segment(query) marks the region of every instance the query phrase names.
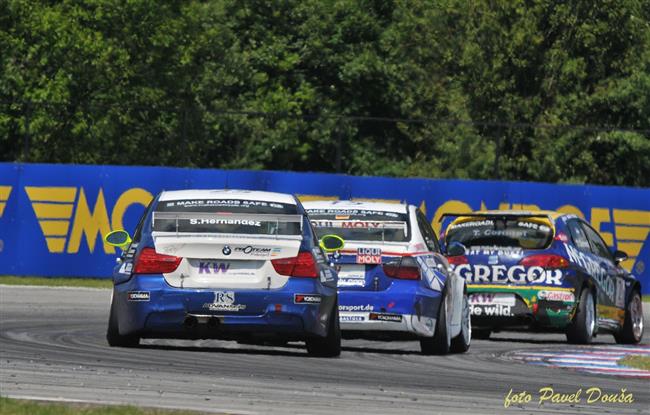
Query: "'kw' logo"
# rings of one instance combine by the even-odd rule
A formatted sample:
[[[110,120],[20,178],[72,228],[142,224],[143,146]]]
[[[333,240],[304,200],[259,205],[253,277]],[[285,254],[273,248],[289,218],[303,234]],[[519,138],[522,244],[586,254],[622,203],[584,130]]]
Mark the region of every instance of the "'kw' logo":
[[[206,262],[199,262],[199,274],[208,274],[215,273],[213,274],[222,273],[226,273],[230,267],[230,263]]]

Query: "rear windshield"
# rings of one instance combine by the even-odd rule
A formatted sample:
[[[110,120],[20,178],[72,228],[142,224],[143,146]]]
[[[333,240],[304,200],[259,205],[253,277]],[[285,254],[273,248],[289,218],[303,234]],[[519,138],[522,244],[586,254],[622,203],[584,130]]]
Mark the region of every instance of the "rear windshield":
[[[543,249],[550,245],[553,235],[552,228],[541,221],[529,220],[518,218],[511,219],[491,218],[480,219],[461,222],[450,225],[446,233],[445,240],[447,245],[452,242],[459,242],[468,247],[479,246],[514,247],[528,249]]]
[[[328,209],[308,209],[307,213],[318,237],[330,234],[338,235],[347,241],[372,241],[395,242],[407,242],[410,238],[408,220],[408,215],[400,213],[366,210]]]
[[[216,233],[245,234],[272,235],[301,235],[301,229],[302,215],[298,214],[297,205],[272,202],[230,199],[190,199],[186,200],[163,201],[159,202],[154,211],[154,223],[153,230],[161,232]]]

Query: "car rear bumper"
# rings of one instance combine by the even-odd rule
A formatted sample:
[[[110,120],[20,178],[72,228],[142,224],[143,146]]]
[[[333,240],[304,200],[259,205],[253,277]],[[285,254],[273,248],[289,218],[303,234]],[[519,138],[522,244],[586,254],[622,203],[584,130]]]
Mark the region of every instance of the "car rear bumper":
[[[472,327],[477,328],[497,329],[516,328],[537,328],[564,329],[571,321],[575,307],[575,296],[574,289],[561,287],[510,286],[498,287],[490,285],[468,284],[468,294],[471,302],[474,298],[473,293],[488,296],[494,294],[508,294],[514,296],[515,302],[511,305],[478,305],[474,303],[470,304],[470,312],[472,316]]]
[[[164,280],[162,275],[143,275],[131,278],[128,282],[114,286],[115,303],[117,308],[119,332],[123,335],[132,334],[152,338],[204,338],[235,339],[259,336],[278,336],[290,339],[303,339],[307,337],[326,335],[329,319],[336,304],[336,290],[322,286],[316,279],[291,279],[283,288],[270,290],[236,290],[188,289],[170,287]]]
[[[385,334],[395,333],[397,335],[401,333],[411,334],[420,337],[430,337],[434,334],[442,293],[420,287],[416,281],[400,284],[393,284],[389,289],[382,291],[361,291],[347,290],[339,292],[339,312],[341,329],[345,332],[352,332],[359,333],[361,337],[372,337],[372,332],[381,332]]]

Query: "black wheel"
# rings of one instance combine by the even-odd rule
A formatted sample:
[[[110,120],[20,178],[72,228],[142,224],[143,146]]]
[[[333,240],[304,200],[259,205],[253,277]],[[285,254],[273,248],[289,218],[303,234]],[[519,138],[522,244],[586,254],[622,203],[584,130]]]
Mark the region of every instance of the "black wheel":
[[[341,349],[341,335],[338,310],[338,303],[335,303],[333,312],[330,318],[327,335],[324,337],[313,337],[306,339],[306,347],[309,355],[316,357],[336,357],[340,355]]]
[[[115,296],[113,295],[112,297],[107,331],[106,338],[110,347],[134,347],[138,345],[140,340],[139,336],[129,335],[124,336],[119,334],[117,314],[115,306]]]
[[[461,319],[461,331],[458,336],[451,340],[451,344],[450,348],[451,352],[456,353],[463,353],[468,351],[470,346],[472,334],[471,319],[469,303],[468,297],[464,293],[463,300],[463,307]]]
[[[429,338],[420,338],[421,352],[425,355],[441,355],[448,354],[450,350],[451,344],[449,325],[447,319],[447,309],[448,303],[446,294],[444,295],[441,303],[437,321],[436,322],[436,329],[433,337]]]
[[[641,295],[638,291],[634,291],[631,296],[630,300],[627,305],[625,312],[625,318],[624,323],[620,331],[614,335],[616,342],[620,344],[636,344],[640,342],[643,336],[644,326],[644,322]]]
[[[596,324],[596,319],[595,304],[592,292],[588,288],[583,288],[574,318],[567,328],[566,336],[569,343],[578,344],[588,344],[592,342],[594,336]]]
[[[472,338],[486,340],[490,338],[491,334],[491,330],[487,329],[473,329],[472,332]]]

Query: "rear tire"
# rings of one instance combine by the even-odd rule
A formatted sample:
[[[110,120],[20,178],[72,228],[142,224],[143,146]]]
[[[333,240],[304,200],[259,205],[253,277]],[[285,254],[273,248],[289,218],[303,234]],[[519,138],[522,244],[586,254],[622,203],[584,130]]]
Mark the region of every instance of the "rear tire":
[[[429,338],[420,338],[421,353],[425,355],[443,355],[449,353],[451,345],[450,332],[447,320],[447,296],[445,295],[440,305],[440,309],[436,323],[436,329],[433,337]]]
[[[578,344],[590,344],[592,341],[594,336],[596,324],[596,316],[595,305],[592,292],[586,287],[582,289],[576,313],[573,320],[567,328],[566,336],[569,343]]]
[[[640,342],[643,337],[644,325],[643,313],[641,295],[636,289],[632,294],[630,300],[626,306],[624,323],[620,331],[614,335],[616,342],[620,344],[636,344]]]
[[[472,336],[471,319],[469,303],[468,297],[465,293],[463,296],[463,306],[461,320],[461,331],[458,336],[451,340],[450,351],[454,353],[463,353],[469,351]]]
[[[118,321],[114,295],[113,293],[111,302],[107,332],[106,337],[109,346],[114,347],[135,347],[139,345],[140,337],[133,335],[128,335],[124,336],[119,334]]]
[[[308,354],[314,357],[336,357],[340,355],[341,351],[341,335],[337,302],[334,306],[335,308],[330,318],[327,334],[325,337],[313,337],[306,339],[306,346]]]

